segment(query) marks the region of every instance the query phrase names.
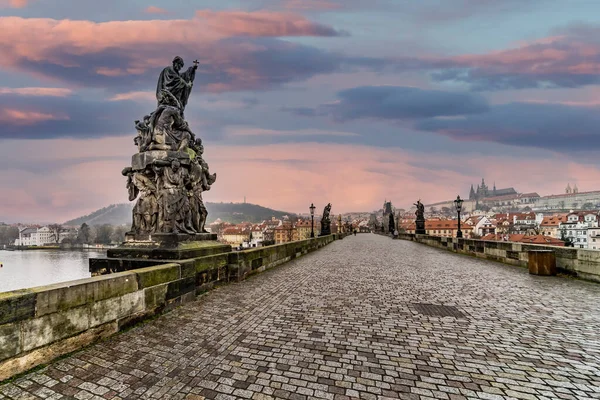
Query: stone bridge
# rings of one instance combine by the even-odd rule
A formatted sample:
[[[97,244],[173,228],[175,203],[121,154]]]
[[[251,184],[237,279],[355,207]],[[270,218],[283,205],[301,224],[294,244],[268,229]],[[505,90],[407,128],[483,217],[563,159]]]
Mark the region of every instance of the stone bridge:
[[[394,241],[382,236],[367,234],[336,241],[320,250],[239,283],[222,286],[177,309],[0,386],[0,399],[296,399],[432,399],[600,399],[600,285],[574,279],[530,276],[525,269],[459,255],[407,241]]]

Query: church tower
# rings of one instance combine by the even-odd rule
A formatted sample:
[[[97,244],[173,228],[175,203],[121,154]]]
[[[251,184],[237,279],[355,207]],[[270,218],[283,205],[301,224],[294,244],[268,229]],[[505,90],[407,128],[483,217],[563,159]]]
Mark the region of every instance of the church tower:
[[[573,193],[576,194],[579,192],[577,185],[575,184],[573,188]]]
[[[475,200],[476,196],[473,185],[471,185],[469,197],[469,200]]]
[[[572,192],[572,190],[570,184],[568,184],[565,190],[566,195],[567,194],[571,194]]]

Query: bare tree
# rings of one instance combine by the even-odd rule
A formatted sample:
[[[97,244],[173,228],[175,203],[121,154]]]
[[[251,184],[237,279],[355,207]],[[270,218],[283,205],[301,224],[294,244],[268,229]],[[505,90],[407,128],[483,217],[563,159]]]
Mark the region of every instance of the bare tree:
[[[63,230],[63,226],[60,224],[51,224],[47,227],[51,230],[54,242],[58,244],[60,240],[60,232]]]

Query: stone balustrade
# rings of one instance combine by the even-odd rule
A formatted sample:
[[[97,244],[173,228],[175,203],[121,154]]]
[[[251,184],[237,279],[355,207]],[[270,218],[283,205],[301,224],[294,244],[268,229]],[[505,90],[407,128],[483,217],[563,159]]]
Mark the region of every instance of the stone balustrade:
[[[194,300],[196,296],[218,285],[244,280],[249,276],[281,264],[316,250],[336,240],[337,234],[317,238],[233,253],[218,254],[111,274],[46,286],[9,292],[0,293],[0,381],[11,377],[109,336],[152,316],[172,309],[180,304]]]
[[[556,258],[556,265],[559,271],[585,279],[593,281],[600,282],[600,251],[566,247],[548,246],[510,242],[488,241],[469,239],[463,239],[401,233],[397,239],[414,241],[434,247],[472,256],[524,267],[528,266],[529,250],[551,250],[555,252]]]

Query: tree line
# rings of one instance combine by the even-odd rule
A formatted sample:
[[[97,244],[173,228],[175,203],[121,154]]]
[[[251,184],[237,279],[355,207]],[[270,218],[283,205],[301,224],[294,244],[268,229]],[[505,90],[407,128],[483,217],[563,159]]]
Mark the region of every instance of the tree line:
[[[122,243],[125,239],[125,235],[129,228],[123,225],[114,225],[106,224],[93,226],[83,223],[77,231],[73,230],[61,243],[70,244],[103,244],[107,245],[113,243]],[[0,245],[14,245],[15,240],[19,238],[19,228],[15,226],[0,224]],[[51,224],[47,226],[53,233],[54,243],[58,244],[61,237],[60,233],[68,230],[62,224]]]
[[[91,226],[85,223],[83,223],[74,237],[65,239],[62,243],[85,244],[102,244],[107,245],[113,243],[122,243],[125,239],[125,235],[129,228],[124,225],[115,225],[107,224]]]

